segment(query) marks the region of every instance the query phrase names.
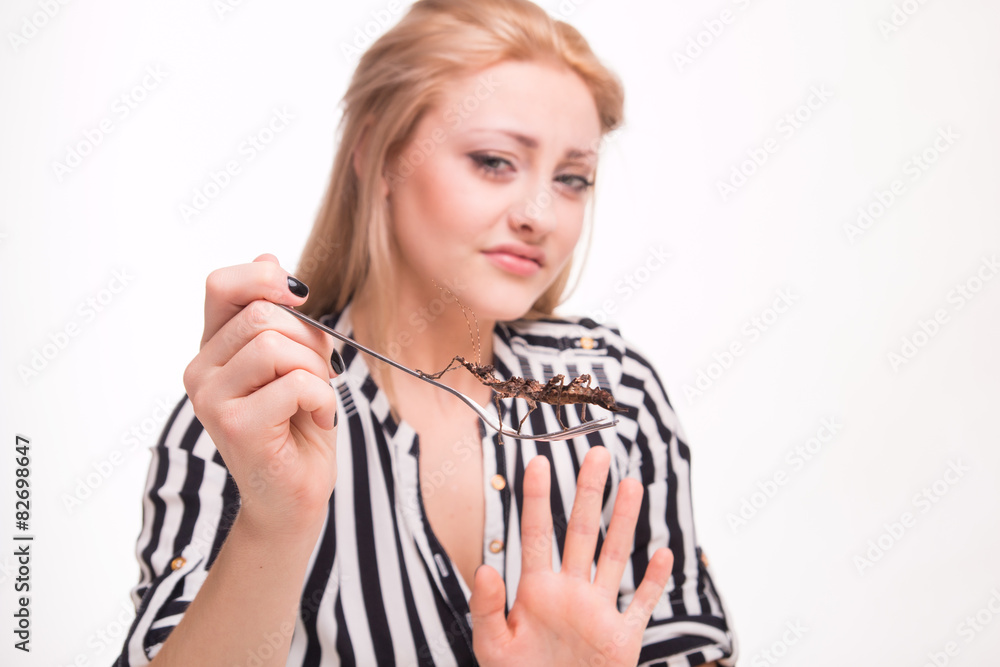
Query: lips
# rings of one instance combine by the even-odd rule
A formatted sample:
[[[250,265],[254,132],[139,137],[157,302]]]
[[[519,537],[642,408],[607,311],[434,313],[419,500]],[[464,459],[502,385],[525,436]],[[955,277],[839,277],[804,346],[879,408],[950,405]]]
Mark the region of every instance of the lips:
[[[517,244],[503,244],[488,249],[483,252],[492,263],[501,269],[520,276],[529,276],[538,272],[544,264],[545,258],[544,251],[535,247]]]

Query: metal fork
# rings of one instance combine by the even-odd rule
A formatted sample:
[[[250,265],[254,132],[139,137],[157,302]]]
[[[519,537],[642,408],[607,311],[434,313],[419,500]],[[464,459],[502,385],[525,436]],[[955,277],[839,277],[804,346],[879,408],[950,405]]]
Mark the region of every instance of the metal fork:
[[[276,304],[304,322],[367,354],[456,396],[477,413],[481,420],[492,429],[504,435],[519,439],[549,441],[560,441],[587,434],[595,431],[613,426],[619,422],[613,415],[587,421],[576,426],[553,432],[539,435],[525,435],[509,429],[499,422],[499,417],[494,422],[490,413],[468,396],[442,383],[438,382],[419,371],[413,370],[366,347],[346,336],[290,307],[280,304]]]

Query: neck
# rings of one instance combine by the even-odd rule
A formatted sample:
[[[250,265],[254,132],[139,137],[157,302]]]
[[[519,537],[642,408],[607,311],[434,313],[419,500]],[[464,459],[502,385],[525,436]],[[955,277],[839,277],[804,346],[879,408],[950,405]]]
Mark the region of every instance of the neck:
[[[370,297],[373,289],[362,289],[353,301],[351,318],[357,339],[363,344],[371,345],[396,361],[413,369],[432,374],[445,369],[457,355],[475,363],[490,364],[493,358],[493,331],[496,321],[477,317],[468,307],[464,308],[452,293],[446,289],[419,290],[401,286],[394,297],[394,303],[386,322],[377,322],[373,306],[376,300]],[[482,394],[483,386],[466,370],[460,368],[442,375],[439,381],[471,396]],[[404,390],[407,386],[416,387],[423,381],[393,369],[391,382]]]

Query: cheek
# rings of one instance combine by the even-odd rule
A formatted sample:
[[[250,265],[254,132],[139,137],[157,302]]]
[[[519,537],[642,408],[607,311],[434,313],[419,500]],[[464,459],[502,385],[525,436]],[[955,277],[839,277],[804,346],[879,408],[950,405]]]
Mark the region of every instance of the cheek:
[[[578,211],[574,211],[559,229],[558,246],[562,261],[562,266],[568,260],[579,243],[582,236],[583,228],[583,213]]]
[[[485,207],[481,197],[462,175],[455,164],[446,160],[442,163],[429,163],[417,172],[407,194],[407,210],[419,224],[420,229],[409,232],[438,239],[467,238],[476,231],[476,223]]]
[[[442,233],[441,227],[447,222],[442,216],[448,211],[448,202],[442,200],[433,178],[424,168],[416,170],[407,181],[404,187],[395,192],[390,205],[391,231],[405,247],[429,245],[435,243]]]

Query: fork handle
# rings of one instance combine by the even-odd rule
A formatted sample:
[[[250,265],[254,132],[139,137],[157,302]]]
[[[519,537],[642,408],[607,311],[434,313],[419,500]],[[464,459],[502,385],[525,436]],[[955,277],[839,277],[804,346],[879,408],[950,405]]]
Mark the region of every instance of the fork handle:
[[[351,346],[365,353],[412,375],[419,378],[424,379],[422,374],[407,367],[372,350],[332,328],[321,323],[288,306],[281,304],[274,304],[287,311],[299,319]]]

